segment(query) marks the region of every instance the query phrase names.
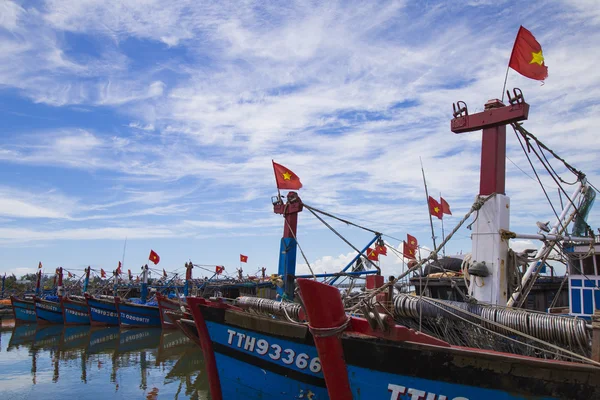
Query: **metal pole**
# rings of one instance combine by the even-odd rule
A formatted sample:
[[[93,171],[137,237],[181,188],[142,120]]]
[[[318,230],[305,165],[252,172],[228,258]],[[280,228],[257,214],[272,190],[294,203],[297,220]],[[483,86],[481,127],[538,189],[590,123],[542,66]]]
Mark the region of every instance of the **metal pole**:
[[[423,178],[426,197],[426,200],[429,217],[432,236],[433,246],[434,249],[437,248],[435,240],[435,236],[431,213],[429,207],[429,197],[428,192],[425,175],[422,160],[420,156],[420,160]]]

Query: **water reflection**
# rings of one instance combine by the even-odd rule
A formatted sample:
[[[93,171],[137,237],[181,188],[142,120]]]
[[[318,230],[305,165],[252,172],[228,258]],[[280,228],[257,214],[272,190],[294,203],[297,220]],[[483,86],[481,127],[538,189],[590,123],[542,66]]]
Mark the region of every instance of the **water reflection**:
[[[158,328],[121,330],[115,327],[100,328],[87,326],[71,326],[67,327],[56,325],[43,326],[34,324],[16,326],[10,330],[3,329],[0,334],[0,398],[17,399],[39,398],[65,395],[71,398],[144,398],[151,400],[158,398],[191,399],[209,399],[209,385],[203,369],[202,353],[199,347],[191,342],[179,331],[163,331]]]

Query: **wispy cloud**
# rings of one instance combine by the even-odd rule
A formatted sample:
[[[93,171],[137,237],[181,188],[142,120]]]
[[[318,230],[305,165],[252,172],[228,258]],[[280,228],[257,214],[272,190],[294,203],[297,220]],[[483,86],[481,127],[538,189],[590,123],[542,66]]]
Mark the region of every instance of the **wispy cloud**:
[[[0,89],[9,111],[35,117],[18,117],[0,129],[0,162],[22,174],[23,179],[9,178],[0,194],[0,215],[13,221],[3,236],[32,241],[84,237],[109,239],[111,234],[142,238],[209,237],[208,230],[235,238],[245,226],[255,226],[254,235],[271,234],[281,222],[268,218],[270,197],[273,193],[271,158],[293,169],[305,183],[300,195],[307,202],[397,236],[409,231],[428,236],[420,163],[422,159],[431,193],[448,198],[456,215],[446,221],[449,226],[469,208],[478,189],[481,134],[450,134],[451,102],[464,99],[471,113],[481,110],[488,98],[499,97],[513,40],[520,22],[532,30],[542,44],[551,75],[544,86],[509,72],[509,87],[520,86],[532,107],[527,128],[585,172],[592,183],[600,183],[596,157],[600,144],[595,138],[600,90],[599,54],[591,51],[600,39],[596,2],[530,2],[525,6],[508,2],[473,1],[462,4],[394,1],[329,3],[294,1],[282,4],[225,1],[216,3],[189,1],[173,3],[150,0],[142,3],[98,0],[50,0],[26,6],[5,0],[0,7]],[[528,163],[513,134],[509,132],[507,174],[515,229],[535,230],[535,221],[552,219],[553,211],[539,200],[543,193],[520,169],[532,175]],[[346,253],[322,247],[308,240],[316,259]],[[325,232],[303,215],[302,226],[323,240]],[[555,183],[543,177],[554,201],[559,204]],[[36,182],[43,182],[42,197],[31,196]],[[461,231],[462,241],[456,248],[466,248],[469,232]],[[19,226],[19,220],[34,221],[39,225]],[[597,225],[600,219],[595,211],[589,220]],[[47,126],[30,122],[43,116]]]

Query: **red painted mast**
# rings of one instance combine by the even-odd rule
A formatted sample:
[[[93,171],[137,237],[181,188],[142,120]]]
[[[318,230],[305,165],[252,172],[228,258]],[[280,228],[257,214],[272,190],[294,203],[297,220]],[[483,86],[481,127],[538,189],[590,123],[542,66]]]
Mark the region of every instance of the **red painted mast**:
[[[474,223],[472,238],[472,265],[477,267],[471,275],[470,295],[479,301],[499,305],[506,305],[508,296],[507,274],[508,254],[508,242],[501,239],[500,230],[509,230],[510,216],[510,199],[505,193],[506,126],[528,118],[529,107],[519,89],[513,89],[514,96],[509,95],[509,106],[496,99],[488,101],[483,112],[469,115],[465,102],[459,102],[453,105],[454,111],[450,129],[455,133],[461,133],[482,130],[482,142],[479,199],[481,205]]]

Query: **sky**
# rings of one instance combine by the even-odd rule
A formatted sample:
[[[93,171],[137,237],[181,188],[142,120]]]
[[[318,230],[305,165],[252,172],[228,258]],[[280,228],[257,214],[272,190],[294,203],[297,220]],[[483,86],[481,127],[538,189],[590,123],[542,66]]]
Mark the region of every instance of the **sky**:
[[[600,187],[597,128],[600,124],[600,11],[595,0],[514,2],[508,1],[255,1],[69,0],[25,1],[0,0],[0,273],[33,273],[41,260],[47,273],[59,266],[77,272],[89,265],[112,271],[120,260],[135,273],[147,260],[151,248],[162,257],[156,268],[180,273],[188,259],[200,265],[224,265],[228,274],[234,275],[242,253],[249,257],[243,273],[252,275],[264,265],[269,273],[276,273],[283,219],[272,211],[271,197],[277,193],[271,159],[293,170],[303,182],[300,197],[306,203],[386,234],[385,240],[395,248],[410,232],[423,247],[433,247],[420,164],[422,160],[430,194],[447,199],[454,215],[444,217],[444,230],[449,232],[469,209],[479,189],[481,133],[454,134],[449,130],[453,102],[465,100],[471,114],[482,110],[486,100],[500,97],[513,42],[521,24],[531,31],[541,44],[550,75],[543,84],[509,71],[507,88],[519,87],[531,108],[525,127]],[[524,233],[537,233],[536,221],[552,221],[554,215],[511,128],[507,136],[507,195],[511,197],[511,229]],[[352,249],[305,210],[299,215],[298,240],[314,272],[336,272],[352,257]],[[373,237],[370,233],[332,221],[332,226],[360,249]],[[463,227],[445,248],[449,255],[471,250],[470,231]],[[381,263],[385,274],[399,274],[403,260],[389,254]],[[555,206],[559,204],[557,185],[541,172],[541,178]],[[593,208],[588,221],[592,227],[600,226],[600,212]],[[515,248],[539,247],[538,242],[512,241]],[[573,179],[558,162],[552,164],[567,182]],[[434,221],[438,244],[442,237],[440,220]],[[309,271],[298,253],[299,273]]]

